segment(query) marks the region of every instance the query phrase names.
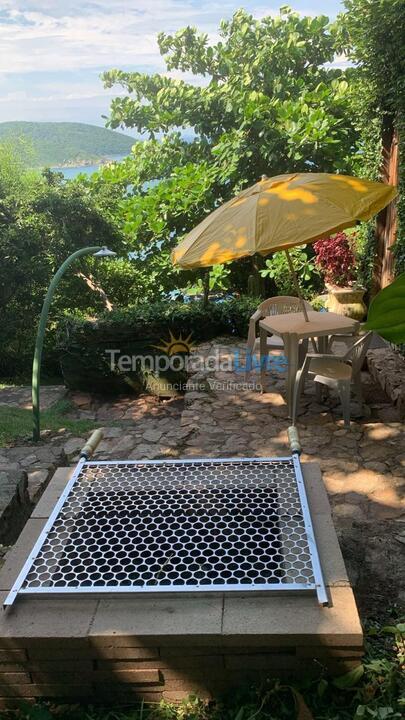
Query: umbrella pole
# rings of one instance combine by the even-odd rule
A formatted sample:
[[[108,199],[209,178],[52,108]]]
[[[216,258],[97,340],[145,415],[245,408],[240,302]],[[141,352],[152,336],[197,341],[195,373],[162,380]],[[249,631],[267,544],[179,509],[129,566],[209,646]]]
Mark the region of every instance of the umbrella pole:
[[[309,322],[308,314],[304,300],[302,296],[300,288],[294,266],[289,253],[288,249],[284,249],[286,254],[289,267],[294,283],[297,294],[300,300],[302,309],[304,316],[306,322]]]

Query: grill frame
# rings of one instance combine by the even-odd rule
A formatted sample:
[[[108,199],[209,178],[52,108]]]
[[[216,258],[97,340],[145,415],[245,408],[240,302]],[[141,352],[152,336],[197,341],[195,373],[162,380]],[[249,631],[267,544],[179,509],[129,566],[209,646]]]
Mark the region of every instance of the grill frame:
[[[5,608],[11,606],[18,595],[45,595],[49,596],[62,595],[74,596],[83,595],[120,595],[143,596],[183,594],[236,594],[290,594],[305,593],[316,594],[320,605],[328,605],[328,597],[323,577],[305,486],[298,454],[293,452],[292,456],[264,458],[202,458],[151,460],[89,461],[84,457],[80,460],[48,519],[4,603]],[[256,584],[192,585],[107,585],[71,587],[65,586],[55,587],[43,586],[33,587],[24,585],[54,525],[85,467],[104,466],[108,467],[127,466],[183,466],[201,464],[211,465],[226,464],[268,464],[269,463],[292,462],[295,475],[296,487],[298,493],[305,533],[313,576],[313,582],[301,583],[287,582]]]

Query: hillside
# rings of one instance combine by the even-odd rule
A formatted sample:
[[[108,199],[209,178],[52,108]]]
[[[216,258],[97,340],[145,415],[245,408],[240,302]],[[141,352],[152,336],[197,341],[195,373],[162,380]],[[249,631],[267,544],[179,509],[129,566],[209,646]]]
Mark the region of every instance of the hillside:
[[[0,142],[5,139],[14,139],[23,138],[27,140],[33,151],[33,165],[38,166],[54,166],[87,164],[86,162],[96,161],[116,155],[127,155],[136,140],[123,134],[100,127],[83,123],[63,122],[28,122],[16,121],[0,123]]]

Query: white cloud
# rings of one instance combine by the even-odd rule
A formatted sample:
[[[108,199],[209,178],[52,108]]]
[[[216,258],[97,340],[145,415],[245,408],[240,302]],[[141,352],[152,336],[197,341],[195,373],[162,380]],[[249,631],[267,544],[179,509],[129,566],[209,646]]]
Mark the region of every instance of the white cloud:
[[[100,114],[108,114],[110,96],[119,95],[118,88],[105,91],[99,78],[99,72],[115,67],[161,72],[166,72],[164,62],[159,53],[156,34],[161,30],[171,33],[188,24],[195,25],[215,42],[218,38],[218,24],[222,17],[230,17],[241,4],[258,17],[277,14],[284,0],[223,0],[219,3],[213,0],[202,3],[195,0],[1,0],[0,9],[0,119],[86,120],[90,122],[102,122]],[[167,75],[203,85],[204,79],[172,70]],[[291,4],[303,9],[303,0],[292,0]],[[312,0],[315,7],[322,0]],[[328,0],[336,4],[339,0]]]
[[[134,2],[108,2],[97,0],[91,4],[72,1],[62,15],[58,10],[59,3],[55,3],[43,1],[26,3],[17,1],[13,7],[5,10],[8,22],[1,25],[0,48],[0,72],[10,73],[21,72],[66,70],[134,65],[152,65],[159,69],[164,67],[157,45],[157,32],[161,29],[171,33],[184,24],[196,24],[205,31],[212,32],[216,29],[218,21],[218,7],[211,4],[199,8],[189,0],[138,0]],[[226,0],[222,7],[222,12],[232,12],[234,3]]]

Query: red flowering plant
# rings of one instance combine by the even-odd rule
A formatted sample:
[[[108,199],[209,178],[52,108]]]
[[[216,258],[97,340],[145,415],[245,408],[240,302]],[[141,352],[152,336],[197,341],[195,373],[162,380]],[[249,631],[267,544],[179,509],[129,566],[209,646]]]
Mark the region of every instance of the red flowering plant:
[[[335,235],[318,240],[314,245],[316,256],[316,264],[324,277],[325,282],[335,287],[347,287],[353,284],[356,276],[356,259],[350,238],[343,232],[338,232]]]

